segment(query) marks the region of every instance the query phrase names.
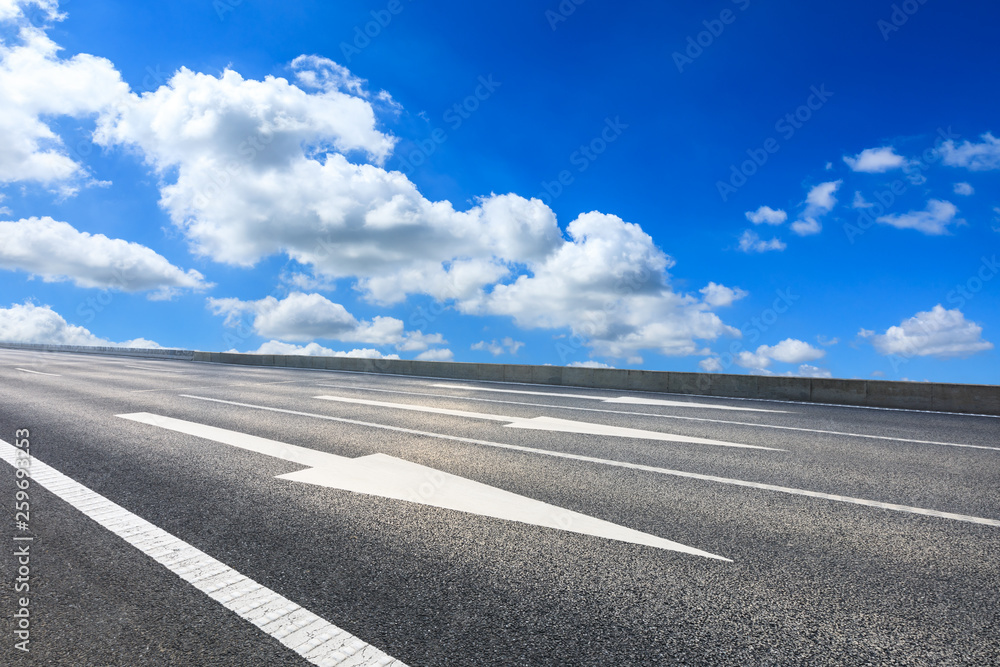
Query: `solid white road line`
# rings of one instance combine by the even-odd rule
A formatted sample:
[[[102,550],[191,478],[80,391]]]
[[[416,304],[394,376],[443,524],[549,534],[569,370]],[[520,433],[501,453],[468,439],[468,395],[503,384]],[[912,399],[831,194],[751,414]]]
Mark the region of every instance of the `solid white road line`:
[[[157,372],[163,372],[181,374],[187,374],[183,371],[172,369],[167,369],[158,367],[133,365],[119,364],[118,366],[126,368]]]
[[[61,377],[57,374],[46,373],[27,369],[21,368],[14,368],[17,370],[28,373],[46,376]]]
[[[432,468],[383,454],[363,456],[354,459],[224,429],[148,413],[118,414],[122,418],[206,439],[307,466],[304,470],[278,476],[278,478],[473,514],[657,548],[731,562],[727,559],[695,548],[536,500]]]
[[[184,397],[223,404],[308,417],[454,441],[581,461],[681,477],[811,497],[922,515],[1000,527],[1000,521],[996,520],[863,499],[753,482],[680,471],[559,452],[422,431],[343,418],[212,398],[189,395],[179,395]]]
[[[585,422],[574,421],[545,416],[526,418],[462,411],[409,404],[402,404],[324,395],[313,398],[338,402],[447,415],[469,418],[508,422],[507,427],[558,432],[646,439],[660,441],[776,451],[785,451],[772,448],[650,431]]]
[[[369,667],[406,667],[403,663],[271,590],[100,495],[35,458],[30,458],[30,479],[73,506],[103,527],[117,535],[222,605],[258,627],[313,664],[323,666],[341,664],[349,657],[354,658],[348,664]],[[0,439],[0,458],[16,468],[18,459],[26,457],[23,451]]]
[[[624,396],[614,398],[577,394],[503,389],[459,385],[443,383],[434,383],[433,387],[461,390],[501,393],[506,393],[594,400],[610,403],[615,403],[660,406],[744,411],[785,413],[784,411],[737,407],[649,398]]]
[[[594,412],[681,420],[775,429],[891,441],[987,450],[1000,451],[1000,447],[996,447],[936,441],[928,441],[889,436],[883,436],[786,426],[715,419],[709,418],[615,410],[523,402],[418,392],[361,387],[350,385],[338,385],[319,383],[316,386],[362,391],[366,391],[458,400],[485,402],[501,404],[565,410]]]

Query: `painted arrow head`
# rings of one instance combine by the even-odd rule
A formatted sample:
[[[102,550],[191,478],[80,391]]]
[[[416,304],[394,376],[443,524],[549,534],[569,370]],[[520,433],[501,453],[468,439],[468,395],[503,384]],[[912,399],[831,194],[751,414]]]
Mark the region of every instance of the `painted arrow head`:
[[[303,470],[282,475],[277,478],[363,494],[417,503],[424,505],[636,544],[730,562],[724,557],[543,502],[472,480],[384,454],[374,454],[354,459],[219,428],[148,413],[120,414],[118,417],[206,439],[308,466]]]

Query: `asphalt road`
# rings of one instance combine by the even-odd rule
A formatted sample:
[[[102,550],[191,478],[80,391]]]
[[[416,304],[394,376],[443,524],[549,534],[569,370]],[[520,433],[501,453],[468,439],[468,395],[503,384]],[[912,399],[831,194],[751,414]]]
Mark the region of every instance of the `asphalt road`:
[[[1,349],[0,354],[0,439],[13,446],[17,429],[28,429],[34,466],[48,466],[230,569],[366,643],[332,657],[327,664],[486,665],[1000,665],[1000,418],[287,369],[259,368]],[[103,504],[62,498],[68,485],[32,480],[28,531],[15,527],[15,467],[0,462],[3,583],[0,665],[305,665],[311,662],[281,642],[283,620],[256,624],[182,578],[150,550],[141,550],[83,512]],[[18,549],[30,543],[30,653],[16,649]],[[546,526],[495,517],[536,508]],[[597,518],[612,537],[586,534],[587,517]],[[397,467],[422,476],[407,487],[394,476]],[[393,469],[373,475],[366,461]],[[465,512],[434,505],[470,503]],[[704,439],[713,443],[673,441],[670,436]]]

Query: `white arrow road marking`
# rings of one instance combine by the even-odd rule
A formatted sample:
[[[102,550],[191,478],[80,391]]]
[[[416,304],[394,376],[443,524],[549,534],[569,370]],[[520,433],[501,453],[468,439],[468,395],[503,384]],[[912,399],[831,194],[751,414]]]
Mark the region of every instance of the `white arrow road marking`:
[[[989,519],[864,499],[741,480],[706,475],[574,454],[442,434],[324,415],[191,395],[179,395],[183,397],[224,404],[295,415],[386,430],[522,452],[580,461],[674,476],[817,498],[878,508],[1000,527],[1000,520]]]
[[[506,427],[536,430],[645,439],[650,440],[777,451],[787,451],[767,447],[750,445],[636,429],[569,420],[545,416],[526,418],[464,411],[409,404],[402,404],[325,395],[314,397],[317,399],[372,406],[423,412],[478,419],[507,422]]]
[[[219,428],[147,413],[116,415],[122,418],[222,443],[309,467],[300,471],[278,476],[279,478],[473,514],[674,551],[730,562],[730,560],[701,550],[539,501],[458,476],[383,454],[368,455],[354,459]]]
[[[786,411],[748,408],[670,400],[625,396],[613,398],[576,394],[520,390],[498,389],[493,388],[442,383],[437,383],[430,386],[457,390],[461,390],[518,394],[596,400],[608,403],[613,403],[693,408],[779,413],[786,413]]]
[[[42,375],[47,376],[60,377],[60,375],[36,371],[22,368],[16,368],[16,370],[32,374]]]
[[[359,667],[407,667],[403,663],[215,559],[187,543],[107,499],[35,458],[30,458],[31,482],[45,488],[156,561],[228,609],[256,626],[313,664],[323,666],[346,664]],[[0,439],[0,458],[15,467],[26,457],[25,452]]]

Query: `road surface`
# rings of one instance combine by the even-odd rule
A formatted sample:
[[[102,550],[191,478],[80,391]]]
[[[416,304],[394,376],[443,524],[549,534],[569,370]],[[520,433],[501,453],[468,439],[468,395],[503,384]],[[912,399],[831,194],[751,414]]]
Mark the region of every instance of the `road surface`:
[[[3,664],[130,665],[585,665],[1000,664],[1000,418],[990,417],[336,372],[236,366],[2,349],[0,355],[0,493],[4,520]],[[32,466],[26,507],[16,508],[18,463]]]

